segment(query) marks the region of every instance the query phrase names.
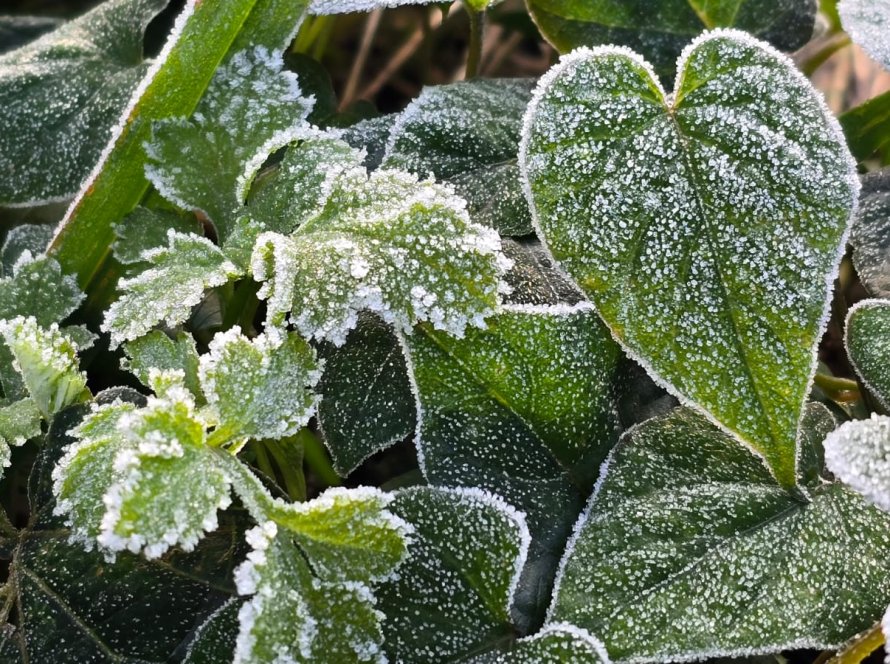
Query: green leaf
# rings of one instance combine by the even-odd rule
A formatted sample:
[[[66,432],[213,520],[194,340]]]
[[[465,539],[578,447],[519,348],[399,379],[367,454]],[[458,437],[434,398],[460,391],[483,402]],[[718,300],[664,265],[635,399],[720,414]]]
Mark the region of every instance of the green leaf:
[[[857,45],[861,46],[871,57],[890,71],[890,41],[887,37],[890,26],[890,2],[886,0],[841,0],[838,4],[838,10],[843,28]]]
[[[0,53],[5,53],[20,47],[57,28],[64,22],[60,19],[52,17],[21,15],[0,15]]]
[[[216,664],[229,661],[235,648],[238,631],[238,614],[242,603],[234,598],[224,604],[215,612],[196,630],[194,638],[189,645],[183,664]]]
[[[823,443],[825,439],[838,425],[837,419],[827,407],[821,403],[815,402],[806,403],[806,407],[801,423],[798,468],[801,484],[810,488],[817,488],[823,481],[825,461]]]
[[[102,329],[110,334],[113,346],[140,337],[161,321],[171,328],[187,320],[193,307],[198,304],[207,288],[223,285],[233,278],[241,275],[241,270],[225,256],[218,247],[205,238],[169,230],[167,240],[169,245],[145,252],[142,257],[152,266],[133,278],[123,279],[117,284],[122,293],[121,297],[107,309]]]
[[[872,503],[886,511],[890,511],[890,417],[873,413],[870,419],[846,422],[830,434],[824,441],[826,463],[830,471],[841,481],[848,485]]]
[[[569,622],[602,636],[612,659],[649,662],[774,653],[790,648],[833,649],[880,618],[890,594],[890,518],[840,485],[823,483],[796,497],[778,485],[756,456],[696,412],[683,408],[629,430],[615,449],[567,549],[548,619]]]
[[[314,350],[298,335],[261,335],[251,340],[241,334],[237,326],[226,332],[215,335],[210,344],[210,352],[200,358],[199,376],[203,391],[218,420],[217,428],[213,435],[215,445],[246,439],[279,439],[294,435],[306,424],[315,411],[317,397],[313,390],[321,374]]]
[[[886,410],[890,411],[890,300],[865,300],[856,304],[848,313],[845,328],[845,342],[847,353],[851,363],[867,388]]]
[[[76,310],[84,297],[73,277],[63,274],[58,262],[53,259],[42,256],[33,257],[27,250],[18,257],[10,273],[0,280],[0,319],[9,319],[19,316],[33,316],[39,325],[46,327],[54,323],[59,323]]]
[[[414,527],[408,558],[394,578],[384,583],[379,592],[381,609],[386,615],[384,626],[386,652],[393,662],[439,662],[462,661],[468,655],[494,646],[512,637],[511,612],[514,593],[528,552],[530,537],[524,516],[490,493],[476,489],[441,489],[419,487],[400,491],[391,509]]]
[[[150,20],[165,7],[167,0],[109,0],[92,11],[25,46],[0,57],[0,169],[4,174],[0,186],[0,204],[29,204],[64,199],[74,194],[97,160],[107,140],[108,128],[115,124],[132,92],[149,67],[142,56],[143,33]]]
[[[498,303],[498,277],[506,266],[496,232],[470,222],[464,202],[449,189],[399,171],[379,170],[368,176],[362,167],[348,167],[333,174],[324,206],[301,224],[291,237],[269,232],[259,237],[251,262],[255,279],[264,283],[258,295],[266,300],[269,325],[282,325],[288,312],[290,322],[307,338],[326,339],[340,346],[357,322],[358,311],[371,310],[401,330],[409,331],[416,322],[429,320],[438,328],[460,335],[468,325],[480,326]]]
[[[261,45],[236,54],[217,71],[191,119],[179,118],[161,120],[154,123],[151,137],[146,146],[147,155],[146,176],[164,197],[185,210],[200,210],[210,218],[223,241],[230,235],[237,211],[243,203],[253,177],[270,154],[293,140],[295,133],[305,122],[313,100],[302,96],[296,74],[282,71],[283,61],[280,55]],[[187,160],[181,159],[184,151],[190,156]]]
[[[517,160],[522,117],[530,100],[533,82],[529,79],[475,80],[427,88],[398,116],[389,134],[382,167],[403,169],[422,177],[432,173],[437,179],[452,184],[457,192],[468,201],[468,209],[473,220],[496,229],[503,235],[525,235],[533,232],[529,210],[521,188]]]
[[[859,208],[853,224],[849,241],[853,248],[852,259],[860,280],[871,294],[877,297],[890,297],[890,167],[875,173],[871,173],[863,177]]]
[[[584,300],[584,296],[561,272],[546,249],[537,240],[527,241],[517,241],[510,238],[502,238],[502,245],[505,256],[514,264],[504,276],[504,280],[511,290],[505,296],[505,300],[511,304],[530,305],[555,305],[560,304],[575,305]]]
[[[614,404],[608,388],[620,353],[588,304],[570,308],[563,305],[552,307],[512,307],[490,319],[487,331],[469,330],[465,339],[457,339],[423,325],[406,342],[418,403],[417,455],[426,479],[435,485],[477,487],[496,493],[526,514],[534,541],[518,601],[521,612],[534,616],[548,597],[552,574],[574,521],[592,487],[600,464],[617,438]]]
[[[340,138],[354,148],[365,152],[364,166],[370,170],[376,170],[383,161],[390,132],[400,116],[394,113],[360,121],[340,131]]]
[[[685,46],[704,30],[735,27],[770,42],[779,49],[793,51],[804,45],[813,33],[817,4],[816,0],[633,0],[622,2],[607,0],[529,0],[528,4],[532,17],[545,38],[561,52],[565,53],[579,46],[614,44],[630,47],[652,62],[659,75],[665,78],[673,77],[675,61]]]
[[[35,402],[29,397],[18,401],[0,406],[0,475],[2,475],[2,469],[11,466],[11,447],[23,445],[29,439],[41,435],[41,414]]]
[[[890,116],[890,92],[887,92],[845,112],[839,118],[851,151],[859,161],[864,161],[876,155],[884,165],[890,163]]]
[[[15,264],[27,250],[34,257],[38,256],[43,253],[52,238],[54,230],[51,225],[37,224],[22,224],[9,230],[4,240],[0,254],[0,263],[2,263],[2,274],[7,277],[13,274]]]
[[[70,340],[53,324],[46,328],[39,325],[34,317],[17,317],[10,320],[0,320],[0,334],[14,359],[14,366],[20,375],[31,398],[43,417],[47,419],[64,408],[89,397],[85,374],[79,371],[76,349]]]
[[[171,337],[159,330],[155,330],[123,345],[127,358],[122,363],[122,367],[136,376],[143,385],[150,386],[150,369],[157,369],[162,371],[175,370],[183,372],[185,386],[200,402],[203,398],[198,376],[199,360],[194,339],[190,334],[180,331]]]
[[[713,31],[695,41],[681,59],[676,93],[668,99],[648,65],[629,51],[613,48],[580,50],[567,57],[543,79],[529,108],[521,162],[539,232],[560,264],[592,300],[614,335],[654,378],[683,401],[701,410],[762,455],[783,486],[794,486],[798,421],[807,395],[848,223],[859,190],[855,169],[836,124],[819,95],[788,59],[741,32]]]
[[[470,664],[537,664],[541,662],[552,664],[611,664],[603,644],[584,630],[568,623],[549,624],[535,635],[521,639],[506,653],[491,653],[472,659]]]
[[[319,430],[331,455],[334,468],[340,476],[347,476],[370,456],[406,438],[414,430],[416,414],[403,353],[396,337],[389,326],[371,314],[360,314],[356,328],[349,333],[343,346],[337,347],[332,344],[321,344],[319,354],[326,364],[317,390],[321,397],[318,407]]]
[[[155,210],[138,206],[133,212],[125,217],[114,229],[116,238],[112,246],[113,255],[121,263],[128,266],[133,265],[144,264],[143,252],[167,245],[168,229],[184,234],[203,235],[203,230],[199,221],[192,215],[182,215],[166,210]]]

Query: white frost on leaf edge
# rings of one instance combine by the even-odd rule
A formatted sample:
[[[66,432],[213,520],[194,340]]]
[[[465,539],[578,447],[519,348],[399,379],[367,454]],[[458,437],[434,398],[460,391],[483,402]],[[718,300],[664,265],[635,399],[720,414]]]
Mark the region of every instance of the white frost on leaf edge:
[[[598,656],[602,660],[601,664],[611,664],[611,660],[604,644],[587,630],[567,622],[548,623],[535,634],[519,640],[519,643],[538,641],[552,634],[568,634],[576,639],[587,643]]]
[[[734,39],[744,45],[760,48],[786,66],[790,75],[811,88],[833,139],[846,148],[848,179],[852,194],[850,213],[837,248],[833,269],[826,275],[824,304],[811,354],[812,359],[808,385],[812,383],[818,368],[818,348],[831,313],[833,285],[839,274],[854,219],[858,210],[861,183],[858,174],[858,165],[850,152],[840,123],[829,108],[822,93],[813,87],[809,80],[797,67],[790,57],[782,53],[770,44],[739,30],[728,28],[719,28],[702,33],[685,47],[678,59],[674,90],[682,80],[687,61],[694,50],[709,41],[722,38]],[[558,63],[545,73],[539,80],[523,119],[518,157],[521,184],[530,208],[533,227],[545,254],[564,274],[569,284],[582,294],[586,292],[563,269],[553,255],[541,226],[530,183],[527,158],[532,126],[540,103],[558,77],[573,65],[591,58],[612,55],[624,56],[645,70],[667,104],[671,102],[673,95],[666,93],[651,64],[636,52],[624,46],[607,45],[592,48],[580,47],[561,57]],[[772,471],[764,456],[746,440],[726,426],[709,411],[684,395],[671,383],[655,371],[650,363],[627,347],[618,337],[607,321],[603,320],[613,339],[628,357],[640,365],[655,384],[677,398],[679,402],[701,414],[713,424],[742,444],[764,464],[772,475]],[[809,394],[806,390],[799,412],[794,460],[795,477],[798,473],[801,427]]]
[[[890,404],[881,395],[880,391],[875,389],[871,383],[864,375],[857,364],[854,356],[850,353],[849,338],[850,323],[853,315],[861,309],[872,308],[882,308],[890,310],[890,300],[875,298],[868,298],[858,302],[848,310],[844,325],[844,349],[852,367],[863,384],[868,391],[886,410],[890,411]]]
[[[309,5],[309,14],[314,15],[325,15],[364,12],[368,12],[377,9],[393,8],[406,5],[434,4],[437,0],[312,0]]]
[[[890,460],[885,456],[887,448],[890,448],[890,417],[873,413],[869,419],[844,422],[827,436],[824,442],[825,464],[836,478],[853,489],[868,501],[886,511],[890,511],[890,484],[881,487],[881,475],[890,474]],[[862,443],[861,437],[883,437],[886,449],[880,450]]]

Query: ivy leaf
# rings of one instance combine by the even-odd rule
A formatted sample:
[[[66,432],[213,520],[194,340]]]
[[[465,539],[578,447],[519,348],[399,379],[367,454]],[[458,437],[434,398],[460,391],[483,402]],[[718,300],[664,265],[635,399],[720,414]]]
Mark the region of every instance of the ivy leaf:
[[[14,366],[20,375],[29,395],[42,416],[47,419],[64,408],[88,398],[89,392],[86,387],[86,377],[78,368],[76,349],[70,340],[53,324],[47,328],[41,327],[34,317],[17,317],[10,320],[0,320],[0,335],[14,358]]]
[[[603,44],[615,44],[630,47],[652,62],[659,75],[665,78],[673,77],[675,61],[685,46],[704,30],[736,27],[767,41],[785,51],[793,51],[804,45],[812,37],[817,9],[817,0],[633,0],[617,3],[606,0],[528,0],[529,10],[542,35],[561,52],[565,53],[579,46],[595,46]]]
[[[568,622],[603,636],[612,659],[653,662],[773,653],[790,648],[834,649],[858,632],[872,625],[884,610],[890,589],[890,518],[838,484],[823,483],[805,495],[793,496],[777,483],[755,455],[694,411],[682,407],[628,431],[613,453],[568,546],[548,619]]]
[[[608,388],[620,353],[588,304],[572,308],[563,305],[554,307],[512,307],[490,320],[486,331],[472,330],[463,341],[424,326],[406,341],[418,403],[418,458],[426,479],[434,485],[477,487],[493,492],[526,513],[534,541],[517,602],[521,613],[535,616],[542,601],[549,596],[551,576],[573,523],[592,487],[600,464],[617,438],[614,405]]]
[[[853,247],[853,262],[859,277],[869,292],[876,297],[890,297],[890,167],[875,173],[870,173],[863,177],[859,208],[851,230],[850,242]]]
[[[2,469],[11,466],[11,447],[23,445],[27,440],[41,435],[41,413],[34,401],[28,397],[11,403],[0,406],[0,475],[2,475]]]
[[[427,88],[398,116],[389,134],[382,167],[402,169],[423,177],[432,172],[437,180],[449,182],[467,202],[472,220],[496,229],[503,235],[525,235],[533,232],[529,210],[521,188],[517,160],[522,117],[530,100],[533,81],[526,79],[476,80]]]
[[[356,328],[349,333],[343,346],[337,347],[332,344],[322,344],[318,350],[326,365],[317,389],[321,397],[318,407],[319,430],[331,455],[334,468],[340,476],[347,476],[370,456],[406,438],[414,429],[416,414],[404,357],[396,335],[378,317],[360,313]]]
[[[116,238],[112,246],[113,255],[121,263],[127,266],[143,264],[143,252],[167,245],[168,230],[172,229],[182,234],[203,235],[202,224],[192,215],[182,215],[166,210],[155,210],[139,206],[116,225],[114,230]]]
[[[681,58],[677,90],[669,101],[648,65],[631,52],[613,48],[580,50],[567,57],[543,79],[529,108],[521,161],[536,222],[555,258],[593,301],[616,339],[668,390],[709,416],[761,454],[783,486],[794,486],[798,421],[807,395],[847,227],[859,191],[855,169],[837,125],[818,94],[787,58],[741,32],[713,31],[696,40]]]
[[[92,11],[19,49],[0,56],[0,170],[4,174],[0,186],[0,204],[33,204],[64,199],[73,195],[96,162],[109,137],[109,128],[115,125],[131,93],[148,69],[142,54],[143,35],[147,24],[167,5],[167,0],[109,0]]]
[[[848,485],[862,495],[870,502],[886,511],[890,511],[890,426],[890,417],[872,413],[871,419],[846,422],[830,434],[824,441],[826,463],[829,470],[841,481]]]
[[[152,266],[133,278],[121,279],[118,284],[122,296],[107,309],[102,329],[110,334],[112,345],[116,346],[125,341],[137,338],[148,332],[153,326],[161,322],[173,327],[187,320],[192,308],[199,303],[206,289],[225,284],[231,279],[241,275],[241,270],[224,255],[221,250],[204,237],[168,230],[168,245],[143,253],[143,258]]]
[[[151,369],[166,371],[182,371],[184,385],[199,402],[204,400],[198,376],[199,360],[194,339],[190,334],[181,331],[175,334],[172,338],[160,330],[155,330],[143,336],[128,342],[123,346],[127,359],[122,363],[122,367],[136,376],[143,385],[147,386],[151,384]]]
[[[380,588],[380,605],[387,618],[384,624],[385,648],[392,662],[431,662],[461,661],[469,654],[495,646],[512,635],[511,612],[514,595],[530,544],[530,537],[524,516],[490,493],[475,489],[440,489],[420,487],[401,491],[392,505],[393,511],[415,527],[408,558],[395,576]]]
[[[471,660],[472,664],[536,664],[540,662],[546,662],[554,664],[611,664],[603,644],[585,630],[566,623],[558,623],[546,626],[535,635],[521,639],[508,652],[486,654]]]
[[[271,326],[281,326],[290,311],[290,321],[306,338],[326,339],[342,346],[349,330],[356,326],[358,311],[371,310],[400,330],[409,331],[417,321],[429,320],[438,328],[460,336],[468,325],[481,326],[498,303],[498,277],[506,267],[496,232],[470,222],[463,201],[446,188],[399,171],[379,170],[368,176],[361,167],[343,171],[332,184],[324,207],[304,222],[291,237],[266,232],[258,238],[251,262],[254,278],[264,283],[258,295],[267,301],[267,316]]]
[[[153,125],[151,138],[146,145],[147,156],[146,176],[164,197],[185,210],[201,210],[214,223],[222,242],[230,235],[237,211],[242,205],[253,177],[270,153],[293,140],[293,133],[304,124],[313,100],[303,96],[295,74],[281,71],[283,64],[282,57],[261,45],[236,54],[218,70],[191,119],[180,118],[158,121]]]
[[[890,29],[890,3],[886,0],[841,0],[838,4],[838,10],[844,30],[850,35],[854,42],[860,46],[875,60],[890,71],[890,43],[887,38],[887,34]]]
[[[320,378],[320,368],[313,349],[296,334],[288,334],[281,338],[276,335],[261,335],[252,340],[242,335],[238,326],[216,335],[210,343],[210,352],[200,358],[199,378],[209,404],[214,410],[219,423],[213,435],[216,444],[247,439],[279,439],[294,435],[306,424],[315,411],[317,397],[312,390]]]
[[[30,253],[32,257],[38,257],[44,253],[54,234],[54,229],[53,225],[35,224],[22,224],[9,230],[3,242],[0,258],[3,276],[10,277],[14,272],[14,266],[26,251]]]
[[[850,361],[870,393],[876,397],[885,409],[890,409],[890,333],[890,300],[865,300],[856,304],[848,313],[845,328],[845,344]]]

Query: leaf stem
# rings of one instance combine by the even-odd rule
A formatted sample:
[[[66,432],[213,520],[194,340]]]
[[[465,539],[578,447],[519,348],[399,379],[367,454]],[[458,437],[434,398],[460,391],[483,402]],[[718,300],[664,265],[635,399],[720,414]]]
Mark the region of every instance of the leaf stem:
[[[469,37],[469,43],[465,76],[466,79],[476,78],[479,73],[479,66],[481,61],[485,14],[468,6],[466,8],[468,13],[470,30]]]
[[[878,622],[870,629],[857,636],[833,657],[827,660],[827,664],[859,664],[862,662],[885,643],[881,622]]]
[[[830,376],[826,374],[816,373],[814,377],[814,383],[829,395],[833,399],[847,403],[860,398],[859,384],[854,380]]]
[[[297,435],[298,439],[303,445],[305,463],[321,482],[327,486],[338,486],[342,483],[340,478],[333,468],[322,443],[318,439],[310,430],[305,428]]]

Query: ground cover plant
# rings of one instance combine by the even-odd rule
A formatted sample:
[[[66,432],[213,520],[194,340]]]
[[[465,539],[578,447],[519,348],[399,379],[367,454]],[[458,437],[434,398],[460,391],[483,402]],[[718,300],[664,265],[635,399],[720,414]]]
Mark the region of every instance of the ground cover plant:
[[[890,617],[890,163],[890,91],[834,114],[813,82],[823,64],[854,41],[878,68],[890,68],[890,3],[886,0],[625,0],[463,0],[452,5],[394,0],[107,0],[70,19],[18,14],[0,17],[0,466],[0,662],[404,663],[811,662],[881,661]],[[394,15],[422,22],[376,78],[365,73],[377,32]],[[419,51],[427,73],[459,54],[448,78],[408,95],[386,82]],[[521,50],[559,54],[536,75],[482,75]],[[457,43],[438,43],[430,36],[449,21],[459,24]],[[486,29],[503,35],[502,44],[485,48]]]

